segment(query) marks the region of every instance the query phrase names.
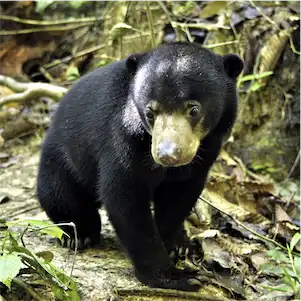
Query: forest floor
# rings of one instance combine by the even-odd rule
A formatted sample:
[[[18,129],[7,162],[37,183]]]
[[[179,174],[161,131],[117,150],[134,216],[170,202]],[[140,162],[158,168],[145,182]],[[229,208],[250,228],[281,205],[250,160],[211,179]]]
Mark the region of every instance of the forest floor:
[[[77,254],[74,268],[72,275],[78,284],[79,294],[82,301],[117,300],[230,300],[231,296],[237,300],[249,296],[257,297],[247,300],[273,300],[278,301],[287,300],[291,294],[274,291],[269,294],[264,295],[264,291],[257,282],[261,275],[255,271],[253,267],[249,268],[248,258],[245,256],[256,250],[261,254],[262,248],[255,239],[252,243],[246,242],[244,238],[237,239],[226,235],[223,245],[228,241],[232,253],[236,252],[245,257],[232,255],[227,259],[228,253],[218,247],[212,239],[217,235],[208,234],[208,245],[202,243],[202,248],[208,249],[212,252],[210,260],[213,266],[217,264],[226,270],[231,269],[235,266],[239,272],[236,276],[217,278],[211,284],[210,275],[207,281],[207,286],[197,294],[178,293],[154,290],[149,290],[138,282],[133,273],[132,265],[121,248],[111,225],[104,210],[101,210],[102,220],[102,231],[105,241],[105,247],[101,250],[87,250]],[[0,216],[8,220],[24,220],[28,219],[47,220],[46,214],[42,211],[36,198],[36,182],[41,143],[44,135],[38,133],[31,136],[14,140],[6,145],[3,154],[10,152],[10,159],[1,165],[0,180]],[[51,251],[54,255],[52,263],[69,274],[72,268],[73,252],[59,246],[53,238],[41,233],[28,231],[23,238],[26,247],[35,253],[43,251]],[[45,290],[45,285],[36,288],[39,293],[45,296],[46,300],[55,300],[53,296],[49,290]],[[259,282],[271,287],[279,284],[279,277],[264,279]],[[17,291],[13,300],[19,300],[26,301],[33,300],[27,295]],[[245,296],[241,287],[246,288],[246,283],[242,285],[243,280],[247,280],[249,293]],[[255,260],[264,258],[259,256]],[[226,289],[229,294],[224,294]],[[214,255],[213,249],[217,249]],[[218,279],[223,279],[220,283]],[[257,264],[253,262],[253,266]]]

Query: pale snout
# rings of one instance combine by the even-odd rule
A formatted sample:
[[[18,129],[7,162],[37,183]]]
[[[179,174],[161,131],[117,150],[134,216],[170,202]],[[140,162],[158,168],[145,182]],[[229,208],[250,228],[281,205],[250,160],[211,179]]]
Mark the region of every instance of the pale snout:
[[[159,144],[157,150],[157,156],[160,161],[163,165],[172,166],[177,164],[180,160],[182,152],[180,148],[178,148],[176,144],[173,142],[166,140],[168,141],[164,141]]]

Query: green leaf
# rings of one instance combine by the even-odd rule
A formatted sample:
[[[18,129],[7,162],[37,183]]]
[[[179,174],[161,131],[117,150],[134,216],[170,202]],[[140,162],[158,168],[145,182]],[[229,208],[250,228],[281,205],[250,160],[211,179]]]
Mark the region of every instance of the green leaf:
[[[97,62],[96,67],[103,67],[107,65],[108,63],[109,65],[109,60],[105,59],[101,59]]]
[[[199,15],[202,18],[208,18],[215,15],[219,15],[219,14],[223,9],[227,7],[227,1],[213,1],[209,3],[208,3],[202,10]]]
[[[292,288],[289,285],[285,284],[280,284],[280,285],[272,287],[268,286],[263,286],[264,288],[274,291],[288,292],[292,292]]]
[[[10,289],[11,285],[11,281],[17,276],[21,268],[22,262],[20,258],[17,254],[13,253],[5,255],[4,255],[0,257],[0,281]]]
[[[267,264],[262,264],[260,267],[261,271],[265,274],[274,276],[275,275],[281,277],[286,273],[291,277],[295,277],[295,273],[291,269],[289,264],[283,265],[285,264],[277,265],[269,263],[265,263]]]
[[[36,12],[41,13],[39,14],[43,14],[46,8],[50,6],[51,4],[55,2],[56,1],[50,0],[41,0],[36,2]]]
[[[283,252],[278,249],[272,249],[274,250],[270,250],[267,254],[269,254],[267,255],[274,259],[282,262],[288,263],[290,261],[288,255]]]
[[[282,276],[284,273],[283,268],[279,266],[277,266],[267,263],[268,264],[264,264],[260,266],[261,271],[265,274],[271,275]]]
[[[258,80],[271,75],[274,73],[272,71],[268,71],[266,72],[265,72],[257,74],[252,74],[244,76],[243,77],[239,79],[239,83],[246,82],[244,81]]]
[[[37,227],[37,230],[48,235],[52,237],[57,238],[61,240],[63,235],[65,232],[60,228],[49,221],[31,220],[27,219],[29,220],[20,220],[12,222],[9,222],[5,223],[9,226],[20,225],[28,226],[28,225]]]
[[[36,253],[37,256],[43,258],[45,261],[47,263],[52,261],[54,256],[52,252],[48,251],[43,251]]]
[[[288,284],[293,290],[294,291],[296,287],[296,283],[293,277],[295,275],[291,276],[292,273],[293,275],[293,271],[289,270],[284,267],[283,268],[284,272],[284,276],[283,279],[284,283]]]
[[[53,284],[52,286],[52,290],[58,299],[63,301],[67,301],[71,300],[78,301],[80,300],[77,289],[77,283],[72,279],[68,276],[58,269],[56,269],[56,275],[57,279],[59,279],[61,283],[65,283],[66,284],[65,288],[60,287],[57,283]]]
[[[80,74],[78,68],[74,66],[70,66],[67,70],[66,72],[66,76],[68,80],[73,81],[71,80],[76,80],[80,78]]]
[[[54,293],[59,297],[57,298],[64,301],[71,300],[79,300],[76,283],[67,275],[48,261],[43,258],[36,255],[26,248],[18,245],[16,240],[10,235],[9,238],[10,238],[11,248],[16,252],[18,252],[18,256],[25,262],[35,269],[39,274],[43,276],[43,279],[47,280],[52,287],[56,288]],[[71,294],[72,298],[69,297]]]
[[[6,249],[19,258],[21,264],[21,260],[29,266],[35,271],[46,281],[53,287],[55,288],[54,292],[58,298],[63,301],[68,301],[70,300],[79,301],[80,299],[78,295],[76,282],[67,275],[61,270],[54,266],[50,261],[52,260],[53,254],[48,251],[40,252],[35,254],[28,249],[24,247],[19,245],[17,241],[12,235],[12,234],[9,230],[8,233],[9,247]],[[13,269],[4,267],[3,269],[0,263],[0,275],[2,271],[11,270],[13,271]],[[2,281],[6,280],[6,281],[13,278],[11,277],[7,280],[6,278]],[[16,273],[20,272],[20,266]],[[3,284],[11,284],[9,282]],[[4,257],[0,257],[1,260]],[[15,277],[17,275],[12,275]]]
[[[117,23],[119,24],[115,24],[112,28],[111,30],[113,31],[117,29],[130,29],[135,31],[136,29],[133,27],[125,23]]]
[[[257,91],[265,85],[264,83],[254,82],[249,89],[249,91],[253,92]]]
[[[294,256],[294,265],[297,275],[300,275],[300,257],[298,256]],[[300,279],[299,277],[299,281],[300,283]]]
[[[111,35],[115,37],[119,36],[122,32],[123,31],[131,31],[143,33],[142,31],[133,27],[132,26],[125,23],[116,23],[112,28],[110,32]]]
[[[69,1],[68,3],[70,6],[71,7],[74,9],[78,9],[82,7],[85,3],[87,1]]]
[[[293,250],[294,248],[299,241],[300,243],[300,238],[301,236],[299,232],[298,232],[296,233],[295,233],[291,240],[290,245],[290,250],[294,251]]]
[[[52,291],[55,295],[58,300],[67,301],[71,301],[69,300],[76,301],[80,301],[80,298],[77,291],[77,287],[75,282],[73,281],[71,281],[69,288],[69,289],[64,290],[58,286],[59,285],[53,284],[51,287]]]

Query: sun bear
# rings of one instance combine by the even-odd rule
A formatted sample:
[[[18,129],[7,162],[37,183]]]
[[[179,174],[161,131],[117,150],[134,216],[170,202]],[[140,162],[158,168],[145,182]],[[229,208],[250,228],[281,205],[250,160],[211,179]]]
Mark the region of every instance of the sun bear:
[[[243,67],[243,62],[237,54],[218,55],[198,45],[191,43],[176,42],[164,44],[148,52],[131,55],[125,59],[95,70],[80,79],[69,91],[60,103],[47,133],[42,147],[37,186],[37,194],[41,205],[51,220],[56,223],[73,221],[76,225],[81,248],[100,245],[101,222],[98,210],[102,205],[106,210],[111,222],[122,245],[134,265],[137,278],[147,286],[184,290],[197,290],[199,286],[191,282],[195,272],[176,268],[169,257],[169,253],[183,224],[202,191],[210,168],[217,158],[224,138],[230,131],[235,120],[237,108],[236,80]],[[151,201],[154,206],[154,215],[150,208]],[[71,229],[63,229],[71,235]]]

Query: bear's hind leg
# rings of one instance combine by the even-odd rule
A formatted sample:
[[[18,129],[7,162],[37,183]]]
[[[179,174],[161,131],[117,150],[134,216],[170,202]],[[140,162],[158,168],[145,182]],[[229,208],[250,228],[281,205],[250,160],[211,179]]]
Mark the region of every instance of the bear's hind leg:
[[[93,196],[86,194],[78,184],[74,182],[72,178],[64,168],[53,161],[49,164],[42,161],[41,164],[38,177],[37,190],[37,194],[41,205],[51,220],[55,223],[74,222],[77,230],[79,242],[79,248],[82,249],[88,247],[99,247],[101,244],[101,238],[100,234],[101,228],[101,222],[97,206],[93,203],[94,199]],[[72,227],[68,226],[62,226],[61,228],[70,236],[69,243],[69,247],[73,248],[74,242],[74,231]]]

